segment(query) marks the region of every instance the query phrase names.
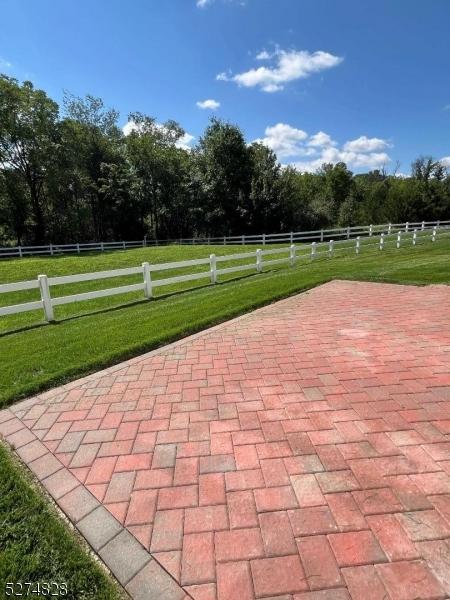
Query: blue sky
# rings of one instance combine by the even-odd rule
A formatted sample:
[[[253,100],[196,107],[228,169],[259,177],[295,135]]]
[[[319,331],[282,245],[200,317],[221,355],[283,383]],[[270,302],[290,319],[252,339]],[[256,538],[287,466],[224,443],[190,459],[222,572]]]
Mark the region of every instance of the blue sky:
[[[188,133],[184,141],[194,145],[212,113],[240,125],[248,141],[262,139],[276,151],[284,164],[292,163],[311,171],[323,161],[345,160],[355,172],[384,165],[391,171],[400,160],[400,172],[408,173],[412,159],[423,153],[450,161],[450,0],[337,0],[127,0],[0,0],[1,29],[0,44],[0,71],[21,79],[28,78],[60,102],[64,88],[79,96],[88,93],[102,97],[107,105],[120,109],[122,126],[126,124],[128,112],[138,110],[163,121],[173,117]],[[210,99],[205,108],[197,105]]]

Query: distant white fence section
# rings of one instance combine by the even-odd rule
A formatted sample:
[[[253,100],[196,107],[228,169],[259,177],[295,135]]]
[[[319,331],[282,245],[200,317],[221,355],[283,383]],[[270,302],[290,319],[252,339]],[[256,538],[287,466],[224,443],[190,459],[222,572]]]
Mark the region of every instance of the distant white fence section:
[[[450,225],[450,221],[424,221],[418,222],[347,227],[343,228],[323,229],[310,231],[267,234],[211,237],[189,238],[181,238],[161,240],[146,238],[136,241],[97,242],[87,243],[55,244],[32,246],[0,247],[0,258],[7,258],[40,255],[55,255],[69,253],[80,254],[84,252],[101,252],[151,246],[161,246],[173,244],[188,245],[262,245],[314,241],[323,242],[332,239],[348,239],[367,235],[371,236],[383,232],[389,234],[393,231],[403,230],[407,232],[415,228],[420,230],[429,229],[436,225],[437,229]]]
[[[217,283],[220,275],[251,270],[261,273],[263,268],[285,263],[294,266],[299,259],[315,259],[319,254],[331,258],[339,251],[355,252],[358,256],[366,247],[373,246],[378,247],[380,251],[384,250],[387,238],[392,238],[392,247],[400,248],[402,243],[411,246],[416,246],[418,241],[427,242],[435,242],[438,235],[438,228],[435,224],[431,230],[424,228],[419,230],[415,228],[396,232],[391,228],[389,233],[382,232],[375,239],[375,233],[364,238],[358,236],[353,240],[329,240],[321,244],[315,241],[308,246],[304,244],[271,249],[259,249],[255,251],[219,256],[212,254],[207,258],[156,264],[145,262],[140,266],[113,270],[54,277],[48,277],[44,274],[38,276],[37,280],[10,283],[0,285],[0,293],[8,293],[34,289],[40,289],[40,300],[7,306],[0,307],[0,316],[8,315],[42,309],[48,322],[54,321],[54,306],[132,292],[142,291],[147,299],[152,299],[154,288],[178,283],[203,279],[209,279],[212,284]],[[134,275],[142,274],[142,282],[127,285],[57,297],[51,297],[51,287],[59,285]],[[153,280],[152,274],[159,271],[169,271],[173,269],[181,269],[205,265],[205,270],[198,272]],[[441,225],[442,229],[438,237],[450,237],[450,225]],[[220,263],[246,260],[250,262],[221,268]]]

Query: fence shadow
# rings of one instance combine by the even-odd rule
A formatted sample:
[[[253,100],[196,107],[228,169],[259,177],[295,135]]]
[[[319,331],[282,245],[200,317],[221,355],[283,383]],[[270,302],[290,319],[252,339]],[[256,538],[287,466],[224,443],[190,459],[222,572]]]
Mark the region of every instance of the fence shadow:
[[[141,305],[147,305],[151,306],[169,298],[182,296],[199,290],[219,288],[228,284],[252,278],[262,273],[248,273],[227,279],[226,281],[219,281],[215,284],[207,283],[165,293],[154,297],[150,300],[145,298],[116,305],[84,312],[57,319],[50,323],[44,322],[27,325],[8,330],[0,333],[0,339],[20,333],[44,327],[48,327],[57,326],[64,323],[81,319],[92,316],[111,313]],[[266,269],[263,274],[269,274],[280,269]]]

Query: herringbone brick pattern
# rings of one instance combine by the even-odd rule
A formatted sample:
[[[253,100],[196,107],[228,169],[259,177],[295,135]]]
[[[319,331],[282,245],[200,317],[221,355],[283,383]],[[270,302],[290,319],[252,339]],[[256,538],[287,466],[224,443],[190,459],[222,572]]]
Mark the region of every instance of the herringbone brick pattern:
[[[21,446],[24,461],[41,461],[42,448],[32,441],[35,435],[109,511],[149,550],[155,559],[181,584],[188,596],[198,600],[246,600],[275,597],[279,600],[382,600],[444,599],[450,594],[450,288],[442,285],[424,288],[365,283],[334,282],[263,309],[219,327],[78,383],[17,413],[26,427],[7,439]]]

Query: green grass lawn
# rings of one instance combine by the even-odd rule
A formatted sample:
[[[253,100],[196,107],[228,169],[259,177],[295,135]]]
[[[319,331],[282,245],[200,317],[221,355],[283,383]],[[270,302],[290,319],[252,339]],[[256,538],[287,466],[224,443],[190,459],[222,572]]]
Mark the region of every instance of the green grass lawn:
[[[126,597],[81,545],[80,541],[74,533],[70,531],[51,504],[35,489],[30,477],[16,462],[9,451],[0,442],[0,598],[7,598],[5,585],[9,582],[52,583],[67,584],[67,598],[75,600],[118,600]],[[30,593],[29,598],[37,597]]]
[[[307,255],[309,248],[305,246],[295,267],[280,265],[260,274],[222,277],[219,285],[211,286],[206,280],[195,286],[190,282],[159,289],[159,296],[151,301],[144,300],[141,294],[130,294],[61,306],[56,311],[57,322],[50,325],[42,323],[42,311],[0,318],[3,329],[0,339],[0,407],[26,396],[133,356],[278,299],[336,278],[369,280],[419,284],[450,282],[450,236],[441,235],[433,245],[428,235],[417,247],[412,247],[411,241],[404,240],[400,250],[395,249],[394,240],[389,241],[383,253],[378,250],[375,238],[371,238],[371,246],[363,246],[359,257],[354,254],[354,241],[349,241],[349,247],[337,247],[332,260],[324,253],[312,262]],[[39,272],[54,275],[100,270],[140,264],[144,259],[154,263],[208,256],[213,250],[218,254],[241,252],[243,246],[171,247],[130,250],[97,255],[54,258],[33,258],[0,262],[0,283],[34,278]],[[118,281],[105,280],[71,285],[77,289],[57,291],[63,294],[118,285]],[[28,301],[28,293],[14,294],[14,302]],[[158,275],[166,277],[167,272]]]
[[[304,248],[295,267],[278,266],[258,275],[252,274],[239,278],[223,277],[217,286],[187,283],[163,289],[153,301],[145,301],[140,294],[112,297],[61,307],[56,311],[57,323],[49,325],[43,323],[41,311],[0,318],[0,408],[26,396],[135,355],[278,299],[336,278],[416,284],[450,283],[450,238],[441,236],[434,244],[427,239],[413,249],[410,242],[397,251],[391,238],[382,254],[376,247],[376,239],[366,240],[358,257],[354,253],[354,240],[337,248],[332,260],[324,253],[312,262],[307,256],[309,248]],[[69,598],[114,600],[121,597],[121,592],[83,549],[74,533],[70,531],[9,452],[0,443],[0,597],[4,597],[5,581],[47,581],[68,582]],[[94,271],[137,265],[146,260],[159,263],[207,256],[212,252],[219,254],[242,252],[244,247],[173,247],[120,251],[96,255],[0,261],[0,283],[30,279],[41,273],[57,275]],[[110,280],[61,287],[58,291],[60,295],[128,283],[130,278]],[[32,300],[34,292],[0,295],[0,302],[4,305]]]

